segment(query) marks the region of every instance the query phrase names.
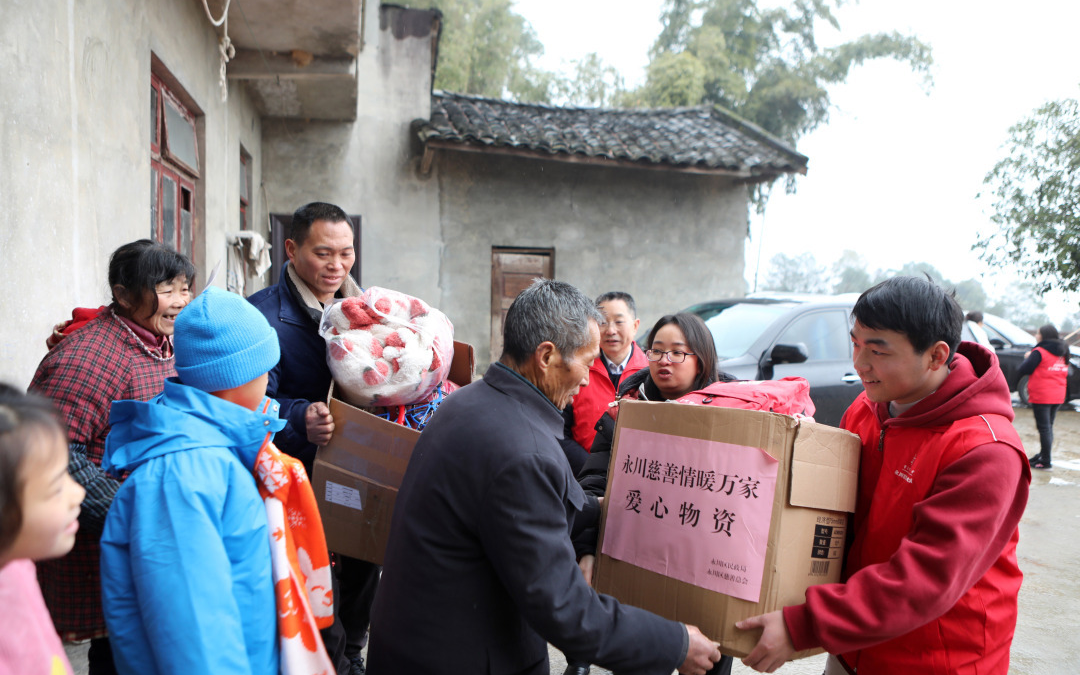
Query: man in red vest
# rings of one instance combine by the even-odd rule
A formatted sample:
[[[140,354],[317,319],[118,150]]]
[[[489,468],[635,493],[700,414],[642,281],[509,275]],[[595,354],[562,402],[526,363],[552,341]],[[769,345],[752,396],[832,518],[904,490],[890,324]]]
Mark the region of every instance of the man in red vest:
[[[633,341],[641,321],[636,316],[635,300],[629,293],[612,290],[596,298],[596,306],[605,319],[601,326],[601,354],[590,366],[588,386],[584,387],[564,410],[565,430],[562,446],[575,473],[579,471],[589,452],[596,432],[594,427],[611,402],[616,399],[619,385],[632,374],[649,365],[642,350]]]
[[[845,582],[810,587],[805,603],[736,623],[743,630],[762,629],[761,639],[743,662],[758,671],[772,672],[799,650],[823,646],[830,654],[825,673],[953,675],[1007,675],[1022,575],[1016,560],[1018,525],[1027,502],[1030,471],[1013,419],[1009,390],[994,353],[976,343],[959,343],[963,314],[952,295],[922,277],[895,277],[864,292],[853,309],[854,366],[865,389],[847,411],[840,426],[860,435],[863,444],[852,542],[845,565]]]

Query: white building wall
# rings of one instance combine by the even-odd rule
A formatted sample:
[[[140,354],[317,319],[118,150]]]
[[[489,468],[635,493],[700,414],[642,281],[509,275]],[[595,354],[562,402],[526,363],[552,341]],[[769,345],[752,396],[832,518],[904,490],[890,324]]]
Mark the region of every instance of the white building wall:
[[[380,27],[380,19],[408,9],[379,7],[377,3],[365,3],[364,48],[356,58],[359,86],[356,122],[309,122],[268,118],[263,120],[263,168],[270,213],[291,213],[307,202],[324,201],[336,204],[348,213],[361,216],[361,283],[366,286],[382,286],[411,294],[439,306],[439,265],[440,249],[438,181],[417,174],[419,159],[410,125],[413,120],[430,117],[431,67],[431,33],[416,29],[415,35]]]
[[[92,0],[49,3],[5,0],[0,7],[0,218],[0,249],[4,257],[0,308],[0,380],[25,387],[45,352],[44,341],[54,323],[69,317],[72,307],[105,305],[110,298],[107,280],[108,257],[119,245],[150,235],[150,79],[152,51],[203,110],[201,185],[195,211],[204,224],[205,239],[192,256],[205,267],[225,260],[225,233],[238,229],[240,142],[252,156],[258,188],[261,130],[259,119],[242,86],[230,86],[228,102],[220,102],[217,34],[204,14],[201,2],[180,0]],[[254,222],[264,223],[266,210],[255,189]],[[207,270],[199,269],[200,286]]]

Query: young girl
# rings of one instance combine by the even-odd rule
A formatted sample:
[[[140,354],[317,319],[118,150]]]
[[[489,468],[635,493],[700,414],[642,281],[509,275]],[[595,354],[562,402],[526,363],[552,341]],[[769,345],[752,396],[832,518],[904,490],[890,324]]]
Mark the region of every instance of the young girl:
[[[78,517],[85,490],[69,476],[67,438],[50,405],[39,397],[23,394],[6,385],[0,384],[0,609],[0,672],[56,675],[71,674],[72,670],[46,608],[37,582],[34,561],[60,557],[71,551],[78,526]]]

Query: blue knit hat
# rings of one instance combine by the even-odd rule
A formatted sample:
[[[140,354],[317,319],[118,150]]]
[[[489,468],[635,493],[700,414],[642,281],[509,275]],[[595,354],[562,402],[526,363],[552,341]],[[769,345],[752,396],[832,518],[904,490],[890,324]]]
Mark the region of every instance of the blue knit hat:
[[[215,287],[209,287],[179,313],[175,321],[174,334],[175,367],[181,383],[208,392],[226,390],[248,383],[272,369],[279,362],[280,352],[277,334],[258,310],[241,296]]]

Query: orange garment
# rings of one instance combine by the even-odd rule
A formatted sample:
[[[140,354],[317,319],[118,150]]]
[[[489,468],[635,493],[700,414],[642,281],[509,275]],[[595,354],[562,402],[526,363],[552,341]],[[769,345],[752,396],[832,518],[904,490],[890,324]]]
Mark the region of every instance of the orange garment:
[[[318,630],[333,624],[333,600],[329,555],[315,496],[302,462],[279,451],[272,443],[269,434],[257,457],[254,471],[259,491],[266,507],[270,535],[281,654],[281,672],[285,675],[333,675],[335,671]]]

